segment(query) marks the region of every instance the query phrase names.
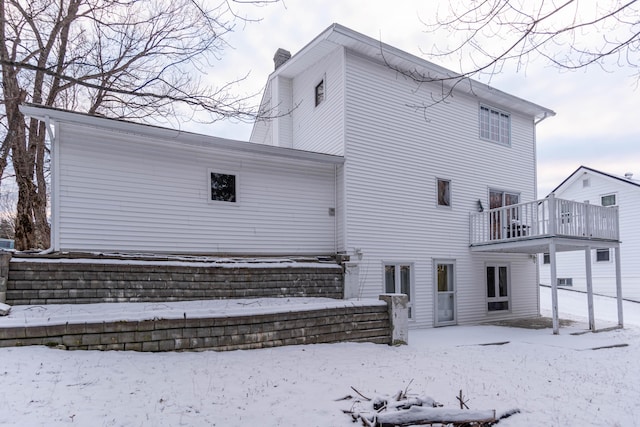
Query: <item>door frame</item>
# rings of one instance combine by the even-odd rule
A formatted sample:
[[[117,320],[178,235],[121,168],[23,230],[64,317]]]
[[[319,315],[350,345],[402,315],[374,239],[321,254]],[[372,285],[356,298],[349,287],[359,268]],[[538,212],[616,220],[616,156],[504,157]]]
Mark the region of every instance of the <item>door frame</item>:
[[[445,258],[433,258],[433,273],[434,311],[434,327],[456,325],[458,317],[457,312],[457,268],[455,259]],[[439,321],[438,306],[439,295],[445,292],[440,292],[438,289],[438,265],[451,265],[451,272],[453,276],[451,282],[452,290],[447,292],[453,296],[453,307],[452,320],[446,321]]]

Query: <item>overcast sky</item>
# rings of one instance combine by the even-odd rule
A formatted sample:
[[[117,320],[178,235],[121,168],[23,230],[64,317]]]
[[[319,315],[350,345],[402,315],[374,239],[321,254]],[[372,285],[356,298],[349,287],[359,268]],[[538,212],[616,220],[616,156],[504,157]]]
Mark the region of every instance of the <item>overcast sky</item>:
[[[562,72],[540,60],[529,63],[527,69],[519,71],[511,67],[492,77],[489,83],[497,88],[554,110],[558,114],[540,123],[537,130],[539,197],[543,197],[579,166],[583,165],[621,176],[630,171],[640,178],[640,89],[631,69],[612,66],[606,71],[594,66],[586,71]],[[449,1],[397,0],[393,2],[364,0],[338,0],[332,1],[286,0],[280,3],[263,7],[248,7],[241,9],[253,17],[263,20],[236,27],[236,32],[227,39],[231,46],[210,72],[210,78],[221,83],[250,74],[236,89],[244,94],[260,92],[273,68],[273,55],[280,46],[294,54],[331,24],[338,23],[391,45],[426,59],[424,52],[431,51],[434,44],[444,45],[450,34],[427,34],[423,22],[433,22],[439,4],[442,9]],[[246,124],[229,122],[219,122],[212,125],[184,124],[187,130],[233,139],[248,140],[252,126]],[[454,58],[432,61],[457,71]]]

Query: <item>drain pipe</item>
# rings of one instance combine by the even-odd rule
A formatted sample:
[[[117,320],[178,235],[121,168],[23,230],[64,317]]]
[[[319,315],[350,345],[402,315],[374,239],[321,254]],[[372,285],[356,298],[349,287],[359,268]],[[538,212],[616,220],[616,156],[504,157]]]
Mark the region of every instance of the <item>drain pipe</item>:
[[[57,238],[58,233],[57,226],[57,188],[56,186],[58,181],[56,178],[56,174],[58,170],[58,162],[55,133],[52,128],[52,122],[49,116],[45,115],[41,120],[44,122],[46,131],[50,139],[51,171],[50,175],[51,179],[50,186],[51,212],[50,218],[51,222],[50,229],[50,244],[48,248],[38,253],[40,255],[45,255],[55,252],[57,245],[54,243]]]

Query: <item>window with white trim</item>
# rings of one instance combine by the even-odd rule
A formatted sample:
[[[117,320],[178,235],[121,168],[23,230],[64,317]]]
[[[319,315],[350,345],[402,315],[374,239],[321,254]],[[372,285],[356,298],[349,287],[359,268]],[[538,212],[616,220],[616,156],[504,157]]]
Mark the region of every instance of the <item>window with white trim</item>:
[[[484,105],[480,105],[480,138],[505,145],[510,145],[510,116],[509,114]]]
[[[560,286],[573,286],[572,278],[557,278],[557,285]]]
[[[451,181],[443,179],[437,179],[437,205],[445,207],[451,207]]]
[[[407,264],[400,263],[396,264],[384,264],[384,275],[385,293],[399,293],[407,295],[409,301],[408,304],[408,315],[409,319],[413,319],[413,314],[411,296],[412,264]]]
[[[616,195],[614,194],[608,194],[610,195],[605,195],[601,197],[601,206],[615,206],[616,204]]]
[[[232,174],[222,173],[213,171],[209,171],[210,201],[219,202],[224,202],[237,203],[237,176]]]
[[[544,253],[543,256],[543,264],[550,264],[550,254],[548,253]]]
[[[509,270],[507,265],[494,264],[486,266],[487,303],[487,308],[489,312],[502,311],[508,311],[510,308],[509,285]]]
[[[610,262],[610,250],[608,249],[597,249],[596,252],[596,262]]]

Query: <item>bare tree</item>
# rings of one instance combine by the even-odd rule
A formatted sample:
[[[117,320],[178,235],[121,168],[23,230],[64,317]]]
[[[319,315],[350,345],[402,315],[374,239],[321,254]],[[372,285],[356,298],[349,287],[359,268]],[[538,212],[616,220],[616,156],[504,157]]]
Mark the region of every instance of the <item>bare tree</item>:
[[[468,77],[485,72],[493,74],[500,71],[509,62],[515,62],[520,67],[526,66],[528,62],[536,57],[541,57],[557,67],[573,70],[597,64],[606,68],[610,66],[628,67],[638,76],[640,45],[640,5],[637,0],[578,1],[574,0],[472,0],[449,3],[445,16],[437,15],[435,24],[426,23],[429,32],[450,34],[451,45],[435,49],[431,54],[435,56],[459,54],[463,76]]]
[[[410,105],[414,108],[426,110],[436,104],[446,102],[456,87],[472,93],[474,89],[474,82],[470,78],[497,75],[508,65],[515,65],[518,71],[526,67],[532,61],[541,59],[561,69],[574,70],[596,65],[608,69],[627,68],[640,82],[640,1],[600,0],[587,1],[567,0],[463,0],[454,2],[441,2],[446,5],[446,10],[439,9],[436,15],[423,19],[427,34],[440,41],[424,54],[431,59],[458,59],[460,72],[453,72],[443,69],[433,71],[427,74],[420,70],[407,68],[385,61],[390,68],[419,83],[437,83],[441,89],[431,94],[432,98],[419,105]]]
[[[278,0],[246,1],[219,0],[212,7],[213,1],[199,0],[0,0],[0,65],[2,69],[2,102],[0,160],[0,178],[4,174],[9,154],[18,189],[15,235],[17,249],[43,248],[49,245],[50,232],[47,216],[47,171],[48,151],[45,141],[46,129],[44,123],[26,119],[19,110],[19,105],[25,102],[80,111],[112,117],[144,120],[152,116],[174,118],[182,108],[208,113],[211,121],[226,117],[248,119],[256,115],[247,98],[231,96],[229,89],[234,82],[226,82],[215,87],[206,85],[202,77],[226,47],[225,37],[238,22],[249,19],[241,15],[244,4],[263,5]]]

